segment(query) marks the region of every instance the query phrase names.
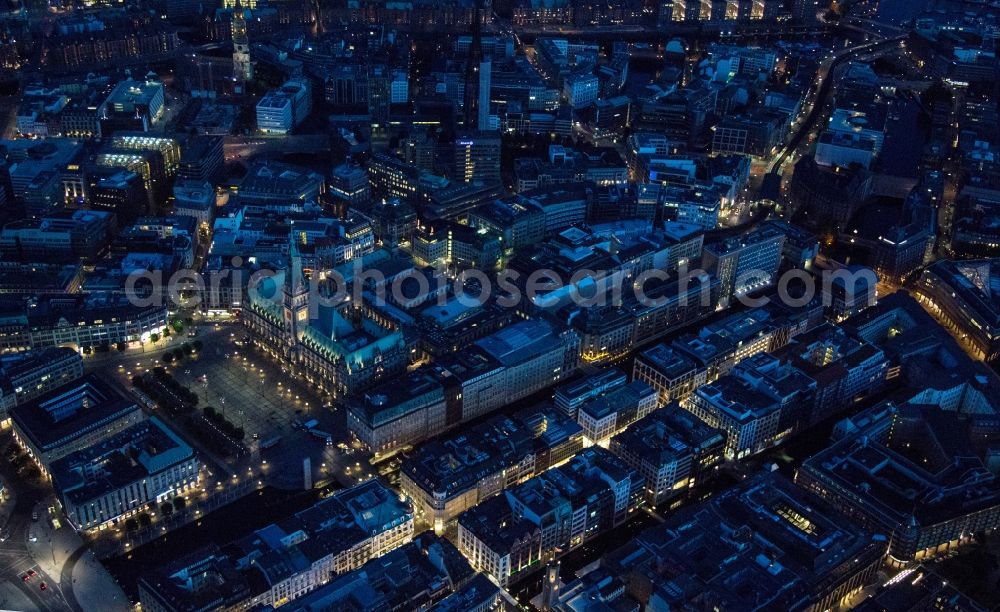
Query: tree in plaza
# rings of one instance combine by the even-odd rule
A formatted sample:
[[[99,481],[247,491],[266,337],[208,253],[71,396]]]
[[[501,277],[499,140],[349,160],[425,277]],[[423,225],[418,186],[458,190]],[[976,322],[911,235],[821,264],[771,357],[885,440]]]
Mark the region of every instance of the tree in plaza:
[[[152,520],[151,516],[147,513],[144,512],[138,515],[138,523],[143,527],[148,527],[152,524]]]
[[[179,511],[183,510],[186,506],[186,500],[182,497],[176,497],[173,501],[174,510]]]
[[[130,532],[134,532],[138,530],[139,526],[139,522],[135,518],[131,517],[125,521],[125,527],[126,531]]]
[[[159,333],[153,333],[150,335],[150,339],[153,344],[157,343],[160,339],[161,337]]]

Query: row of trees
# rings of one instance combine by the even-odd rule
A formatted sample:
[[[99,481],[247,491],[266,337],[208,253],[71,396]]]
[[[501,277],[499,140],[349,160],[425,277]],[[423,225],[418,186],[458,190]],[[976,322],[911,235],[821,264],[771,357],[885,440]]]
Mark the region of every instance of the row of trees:
[[[125,529],[129,532],[135,532],[141,527],[146,528],[152,524],[152,516],[147,512],[143,512],[135,516],[128,518],[125,522]],[[161,515],[168,517],[174,513],[182,511],[187,505],[187,501],[182,497],[176,497],[171,501],[162,503],[159,508]]]
[[[185,327],[185,322],[192,324],[192,319],[187,318],[184,322],[180,319],[176,319],[163,328],[162,335],[159,333],[154,333],[150,334],[150,340],[154,345],[162,338],[171,336],[173,332],[182,333]]]
[[[159,405],[174,413],[181,414],[189,413],[197,406],[199,399],[196,394],[182,385],[162,367],[157,367],[150,373],[134,376],[132,380],[133,385],[148,396]]]
[[[41,477],[41,472],[37,465],[32,461],[28,453],[15,444],[10,444],[5,451],[6,458],[12,468],[19,474],[32,481],[36,480]]]
[[[150,372],[134,377],[132,381],[135,387],[150,397],[157,405],[166,410],[176,418],[175,422],[191,436],[207,446],[229,455],[239,455],[247,452],[244,444],[245,434],[243,427],[237,426],[228,420],[209,405],[201,412],[196,411],[199,400],[197,394],[182,385],[164,368],[157,366]],[[192,343],[192,349],[197,343]]]
[[[241,441],[245,439],[245,432],[243,428],[234,424],[230,421],[221,413],[211,406],[207,406],[202,410],[206,419],[218,428],[224,433],[235,440]]]
[[[192,343],[185,342],[181,347],[172,351],[165,352],[161,359],[164,363],[169,364],[179,361],[198,352],[202,349],[202,342],[197,340]]]

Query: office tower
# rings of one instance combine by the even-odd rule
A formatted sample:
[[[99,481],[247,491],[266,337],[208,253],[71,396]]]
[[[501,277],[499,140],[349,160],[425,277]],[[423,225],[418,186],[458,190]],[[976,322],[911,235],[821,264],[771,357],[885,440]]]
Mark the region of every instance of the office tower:
[[[468,183],[473,181],[496,182],[500,180],[500,168],[501,140],[498,134],[490,134],[482,132],[467,132],[457,138],[454,145],[454,179]]]
[[[368,108],[371,118],[371,129],[372,137],[383,136],[387,133],[388,128],[392,86],[392,73],[385,65],[378,64],[369,66],[368,73],[368,85],[367,92]]]
[[[177,176],[179,180],[190,180],[214,182],[217,178],[224,164],[224,139],[219,136],[200,135],[189,138],[181,148],[181,155],[178,165]]]
[[[112,172],[96,176],[89,189],[92,209],[113,212],[116,216],[120,224],[129,224],[137,217],[146,212],[149,200],[141,175],[131,170],[114,168]]]

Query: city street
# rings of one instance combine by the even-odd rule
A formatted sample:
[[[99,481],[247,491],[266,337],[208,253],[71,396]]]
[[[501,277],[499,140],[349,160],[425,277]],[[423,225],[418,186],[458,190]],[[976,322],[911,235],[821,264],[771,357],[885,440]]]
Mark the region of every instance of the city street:
[[[836,69],[845,61],[852,58],[856,58],[864,52],[892,46],[900,41],[902,37],[892,39],[869,42],[843,49],[833,54],[823,62],[817,75],[818,86],[815,95],[811,101],[807,101],[805,119],[799,123],[795,132],[787,142],[785,147],[771,160],[769,172],[773,173],[783,169],[786,161],[793,161],[793,153],[797,151],[804,138],[812,134],[814,129],[819,126],[818,121],[827,111],[828,98],[832,90]]]
[[[102,566],[94,560],[87,547],[72,529],[61,524],[57,516],[55,523],[51,522],[49,508],[55,506],[50,490],[45,485],[25,483],[23,478],[12,473],[8,462],[0,460],[0,476],[4,481],[9,499],[0,504],[3,538],[0,544],[0,607],[6,609],[62,612],[66,610],[107,610],[117,612],[129,609],[124,593]],[[13,442],[8,432],[0,436],[3,447]]]
[[[0,612],[203,612],[256,610],[645,610],[1000,610],[1000,69],[996,2],[524,2],[307,2],[141,3],[11,3],[4,15],[0,78]]]

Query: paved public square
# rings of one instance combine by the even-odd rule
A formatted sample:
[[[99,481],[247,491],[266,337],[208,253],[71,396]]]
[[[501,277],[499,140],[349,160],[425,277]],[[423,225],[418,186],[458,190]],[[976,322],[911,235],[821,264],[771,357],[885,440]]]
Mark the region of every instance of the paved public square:
[[[345,487],[376,474],[369,462],[370,456],[351,446],[344,409],[331,404],[318,389],[299,379],[244,342],[246,332],[240,324],[203,324],[198,326],[197,336],[189,337],[186,333],[174,335],[142,353],[134,351],[88,359],[84,364],[90,369],[115,373],[122,383],[129,387],[132,376],[162,365],[181,383],[199,395],[199,409],[209,405],[246,431],[245,443],[250,450],[250,455],[236,459],[223,457],[202,445],[201,451],[210,453],[213,461],[235,474],[244,474],[249,467],[255,472],[262,471],[268,484],[285,489],[303,488],[304,484],[303,459],[310,458],[313,485],[334,481]],[[203,351],[170,364],[164,364],[161,359],[166,348],[176,349],[193,340],[202,341]],[[319,422],[314,431],[329,433],[334,445],[328,445],[322,436],[305,430],[301,424],[313,419]],[[276,441],[271,447],[264,449],[262,445]]]

